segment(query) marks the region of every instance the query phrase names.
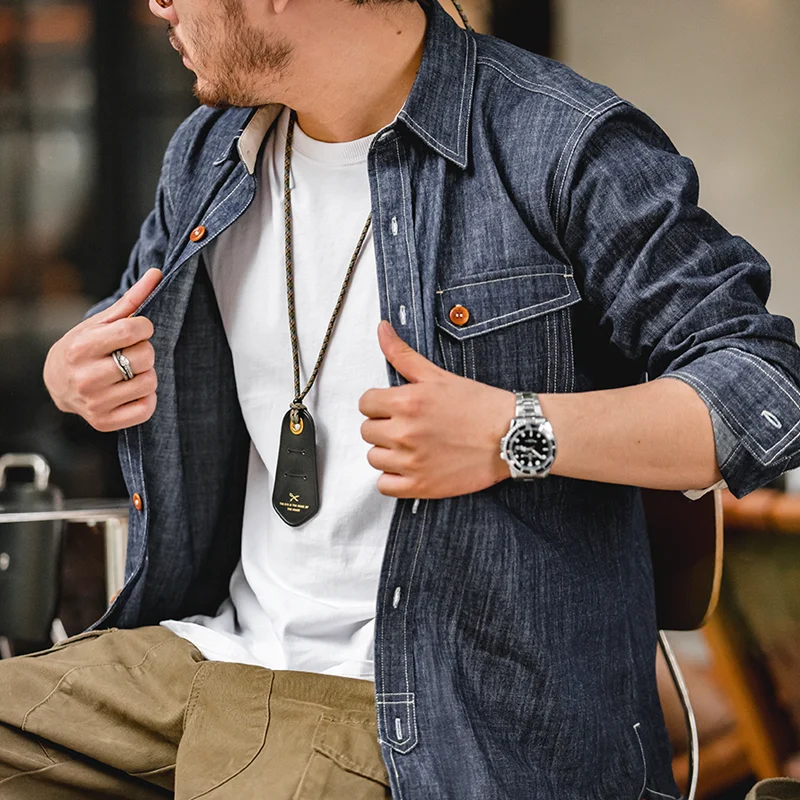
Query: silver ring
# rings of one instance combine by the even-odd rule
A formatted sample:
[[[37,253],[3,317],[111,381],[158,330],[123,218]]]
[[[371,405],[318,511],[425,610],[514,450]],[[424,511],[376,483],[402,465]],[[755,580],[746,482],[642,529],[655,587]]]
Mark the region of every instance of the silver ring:
[[[121,350],[117,350],[112,353],[112,358],[121,372],[125,381],[131,380],[136,376],[132,369],[129,359],[123,354]]]

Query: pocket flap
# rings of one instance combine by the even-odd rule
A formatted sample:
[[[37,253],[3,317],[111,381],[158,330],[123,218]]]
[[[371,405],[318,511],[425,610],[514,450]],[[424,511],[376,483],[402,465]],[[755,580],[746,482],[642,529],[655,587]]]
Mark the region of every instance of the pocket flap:
[[[574,277],[569,268],[558,263],[514,268],[471,277],[463,283],[437,290],[436,321],[438,326],[460,340],[475,336],[575,304],[581,299]],[[464,319],[464,314],[452,313],[459,306],[468,312],[468,320],[460,325],[453,321],[451,314],[460,321]]]
[[[312,745],[315,750],[331,759],[341,768],[380,783],[388,787],[389,783],[382,757],[375,720],[366,718],[366,715],[353,712],[340,715],[323,715],[316,728]]]

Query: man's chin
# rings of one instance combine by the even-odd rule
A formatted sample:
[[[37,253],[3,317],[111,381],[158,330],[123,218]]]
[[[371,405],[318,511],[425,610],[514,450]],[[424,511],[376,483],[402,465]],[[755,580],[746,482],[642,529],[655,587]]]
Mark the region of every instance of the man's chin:
[[[193,94],[200,104],[209,107],[219,109],[227,109],[233,107],[234,104],[223,94],[204,84],[198,79],[195,83],[193,89]]]
[[[231,108],[250,108],[261,104],[244,97],[236,97],[227,92],[221,90],[217,87],[210,86],[199,79],[195,82],[193,89],[193,94],[200,104],[206,106],[217,109],[223,110]]]

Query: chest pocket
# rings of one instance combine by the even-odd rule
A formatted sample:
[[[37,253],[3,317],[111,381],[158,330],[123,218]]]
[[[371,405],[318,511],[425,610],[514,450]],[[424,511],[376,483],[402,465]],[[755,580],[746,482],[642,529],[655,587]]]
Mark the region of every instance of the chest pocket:
[[[581,298],[572,272],[560,264],[517,267],[470,277],[458,284],[438,289],[436,299],[437,336],[442,366],[450,371],[481,382],[507,389],[543,392],[568,392],[574,389],[574,374],[571,309]]]

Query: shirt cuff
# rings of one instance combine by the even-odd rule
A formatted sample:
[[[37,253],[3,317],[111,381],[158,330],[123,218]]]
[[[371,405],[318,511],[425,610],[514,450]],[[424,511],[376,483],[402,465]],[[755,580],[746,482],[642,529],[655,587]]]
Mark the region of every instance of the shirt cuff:
[[[734,348],[725,348],[707,354],[673,371],[666,372],[661,376],[681,379],[695,389],[709,410],[713,426],[717,461],[726,485],[737,498],[773,480],[786,471],[800,464],[800,391],[782,370],[750,352]]]

